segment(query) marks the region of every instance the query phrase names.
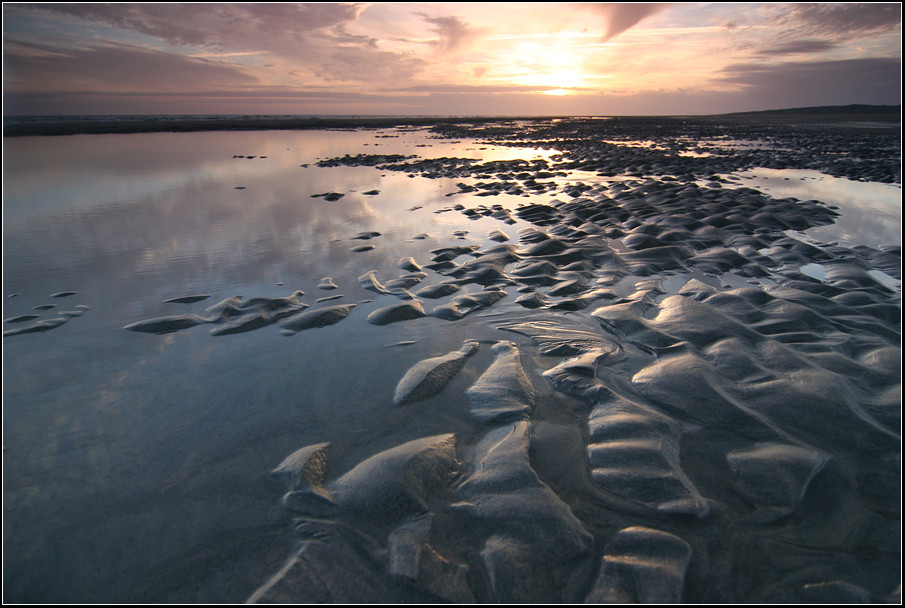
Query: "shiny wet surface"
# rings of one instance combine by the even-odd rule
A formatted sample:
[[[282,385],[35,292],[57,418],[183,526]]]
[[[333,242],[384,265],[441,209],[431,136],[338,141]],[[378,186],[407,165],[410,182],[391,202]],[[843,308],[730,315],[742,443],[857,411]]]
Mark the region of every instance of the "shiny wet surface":
[[[454,432],[463,446],[477,445],[485,429],[471,414],[466,392],[494,360],[490,342],[519,339],[523,364],[539,393],[536,417],[555,426],[586,419],[573,401],[539,376],[557,363],[499,325],[525,317],[514,286],[491,308],[453,322],[431,316],[380,326],[365,321],[368,313],[397,300],[365,289],[358,278],[372,269],[385,281],[403,274],[401,257],[428,263],[430,249],[460,245],[490,249],[489,230],[500,229],[513,238],[532,223],[462,215],[453,205],[550,203],[556,192],[507,197],[445,196],[484,178],[428,178],[366,166],[317,167],[318,160],[360,153],[463,157],[497,160],[548,158],[556,151],[513,149],[479,142],[436,140],[425,130],[203,133],[23,138],[5,141],[4,220],[4,319],[38,312],[45,320],[78,311],[53,330],[4,337],[4,440],[5,600],[25,602],[242,602],[283,564],[290,547],[286,515],[276,506],[279,493],[266,474],[301,445],[332,443],[331,469],[339,475],[371,455],[423,437]],[[341,293],[339,302],[359,304],[342,323],[284,336],[276,325],[236,335],[211,336],[206,325],[161,335],[123,331],[128,324],[163,316],[196,313],[230,296],[275,298],[303,289],[306,302]],[[484,343],[437,399],[403,409],[392,404],[396,382],[417,362],[459,349],[466,338]],[[888,232],[861,232],[888,222],[871,222],[873,204],[895,219],[895,199],[866,203],[860,229],[833,236],[846,246],[892,244]],[[720,290],[743,285],[774,286],[777,276],[759,278],[695,271],[665,278],[666,292],[673,294],[693,276]],[[672,328],[654,324],[637,335],[626,329],[620,334],[629,355],[613,372],[632,378],[652,362],[635,346]],[[722,461],[715,476],[692,474],[704,494],[721,497],[736,514],[758,505],[757,489],[726,496],[714,481],[726,476]],[[541,441],[534,467],[555,490],[574,490],[552,448]],[[654,319],[665,293],[643,294],[643,276],[628,273],[612,286],[620,298],[647,298],[646,320]],[[762,454],[717,431],[714,443],[743,464]],[[602,540],[611,523],[583,499],[571,505]],[[870,495],[865,508],[886,513],[890,497],[879,495],[888,471],[862,483]],[[673,378],[657,367],[637,379],[655,397],[669,392]],[[683,467],[703,472],[712,454],[686,439]],[[603,333],[589,312],[543,314]],[[827,269],[803,260],[793,265],[813,278],[826,279]],[[834,497],[833,484],[819,477],[815,497]],[[844,457],[830,479],[860,471]],[[430,303],[427,310],[482,287],[468,283],[461,292]],[[889,441],[889,419],[865,431]],[[211,297],[188,305],[163,301],[193,294]],[[719,598],[700,590],[706,575],[691,575],[699,598]],[[806,452],[799,458],[815,470],[823,455]],[[776,193],[837,204],[817,193]],[[692,411],[697,388],[686,386],[687,408]],[[670,528],[680,534],[696,533],[696,523]],[[863,582],[880,576],[861,564]],[[576,430],[579,461],[587,439]],[[313,195],[333,192],[344,195],[332,202]],[[710,531],[688,539],[699,549]],[[339,289],[317,288],[328,275]],[[616,324],[633,320],[619,313],[606,321]],[[769,402],[770,394],[756,392],[755,403]],[[353,238],[368,231],[381,233],[367,240]],[[871,343],[857,353],[881,351]],[[425,286],[445,279],[432,273]],[[619,238],[611,247],[626,252]]]

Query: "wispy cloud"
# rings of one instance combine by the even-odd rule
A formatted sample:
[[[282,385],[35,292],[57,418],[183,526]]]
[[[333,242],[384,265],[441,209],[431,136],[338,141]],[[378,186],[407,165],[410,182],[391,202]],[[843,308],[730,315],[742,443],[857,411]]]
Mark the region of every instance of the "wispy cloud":
[[[386,82],[395,82],[408,80],[417,74],[424,61],[414,56],[381,51],[377,49],[354,46],[338,46],[320,54],[318,62],[309,64],[308,69],[319,78],[326,82],[366,83],[371,86]]]
[[[798,35],[840,37],[850,37],[883,31],[890,31],[901,27],[901,3],[802,3],[776,6],[776,12],[770,20],[772,23],[790,28]]]
[[[365,5],[358,4],[309,3],[297,4],[240,3],[236,4],[203,3],[173,4],[165,3],[49,4],[28,5],[33,9],[105,23],[158,38],[172,44],[226,48],[259,47],[264,44],[271,51],[284,52],[289,44],[300,41],[308,33],[335,27],[355,20]]]
[[[542,93],[559,88],[552,86],[514,85],[467,85],[463,84],[449,85],[437,84],[433,85],[416,85],[408,87],[382,89],[382,91],[396,93],[400,92],[423,93],[440,93],[445,94],[449,93],[486,94],[509,94]],[[573,88],[574,92],[588,89]]]
[[[817,53],[827,51],[837,47],[836,43],[830,41],[810,39],[811,40],[802,40],[783,43],[773,47],[759,50],[757,54],[764,55],[783,55],[809,53]]]
[[[177,76],[185,73],[187,69],[175,69],[187,63],[178,57],[219,57],[234,60],[233,70],[245,73],[235,81],[238,86],[248,84],[248,74],[257,69],[259,80],[273,80],[285,85],[308,86],[324,82],[354,82],[363,86],[388,79],[409,78],[421,61],[409,55],[379,49],[375,37],[350,31],[345,27],[355,21],[366,5],[316,3],[294,4],[54,4],[29,6],[28,10],[104,24],[160,40],[157,53],[169,53],[171,57],[155,56],[158,62],[169,60]],[[100,53],[92,41],[86,41],[84,52],[91,53],[99,76],[110,57]],[[145,69],[140,54],[136,54],[136,72]],[[111,64],[109,74],[118,74],[115,64]]]

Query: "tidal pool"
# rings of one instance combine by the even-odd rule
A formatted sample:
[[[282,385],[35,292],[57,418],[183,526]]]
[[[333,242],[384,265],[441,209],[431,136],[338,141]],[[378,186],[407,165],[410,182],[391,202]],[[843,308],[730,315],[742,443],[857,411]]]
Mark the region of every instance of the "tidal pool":
[[[4,337],[5,598],[25,602],[243,601],[285,558],[289,546],[283,522],[273,524],[274,494],[266,473],[297,445],[330,440],[350,461],[381,444],[418,436],[432,428],[448,432],[447,415],[413,418],[392,407],[393,386],[410,363],[472,335],[467,329],[437,324],[379,327],[363,322],[369,303],[347,324],[288,338],[273,330],[212,338],[205,328],[160,336],[124,332],[123,326],[150,317],[196,312],[231,295],[274,297],[304,289],[308,301],[340,292],[349,303],[376,297],[356,281],[366,270],[377,269],[386,280],[400,273],[398,259],[464,241],[451,233],[466,229],[470,243],[485,244],[495,220],[470,221],[458,212],[434,213],[451,205],[454,180],[428,180],[366,167],[317,168],[316,161],[349,153],[425,154],[494,160],[543,157],[546,153],[432,139],[427,131],[226,132],[14,138],[5,141],[4,210],[4,319],[35,312],[35,306],[55,305],[38,313],[48,319],[82,304],[84,312],[53,331]],[[351,238],[364,231],[380,232],[371,251],[351,252],[364,241]],[[163,301],[191,294],[210,294],[208,301],[189,305]],[[316,289],[324,276],[333,276],[338,292]],[[311,195],[336,191],[345,196],[333,203]],[[406,339],[419,341],[409,346],[384,347]],[[64,290],[78,292],[66,298],[50,297]]]
[[[841,215],[833,225],[811,228],[807,234],[813,238],[827,241],[831,240],[847,246],[901,245],[902,199],[901,184],[887,184],[858,181],[830,176],[815,170],[758,168],[736,174],[740,184],[760,190],[777,198],[794,197],[803,200],[818,200],[841,209]]]

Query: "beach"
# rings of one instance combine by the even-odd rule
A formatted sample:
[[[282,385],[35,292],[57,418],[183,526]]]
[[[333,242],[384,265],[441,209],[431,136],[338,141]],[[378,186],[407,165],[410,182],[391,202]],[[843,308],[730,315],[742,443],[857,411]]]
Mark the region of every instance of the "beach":
[[[28,120],[4,125],[4,599],[9,602],[562,603],[880,603],[901,601],[901,155],[899,125],[874,116],[822,116],[505,118],[182,117]]]

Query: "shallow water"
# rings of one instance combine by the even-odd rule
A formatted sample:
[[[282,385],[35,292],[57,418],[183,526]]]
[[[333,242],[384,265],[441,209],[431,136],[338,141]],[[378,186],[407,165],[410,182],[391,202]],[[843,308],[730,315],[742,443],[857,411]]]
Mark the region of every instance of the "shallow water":
[[[4,337],[4,599],[13,602],[242,602],[281,567],[292,546],[285,515],[277,505],[281,490],[266,475],[297,447],[331,442],[331,470],[339,475],[375,453],[424,437],[454,432],[463,446],[475,446],[486,428],[470,414],[466,392],[494,359],[489,343],[514,339],[521,345],[521,361],[539,393],[537,417],[554,426],[577,420],[571,399],[536,378],[556,363],[498,324],[523,316],[514,285],[500,302],[453,323],[432,316],[380,326],[365,321],[369,312],[399,300],[363,289],[358,277],[372,269],[383,282],[403,274],[398,260],[409,256],[424,264],[430,249],[461,245],[496,246],[487,233],[500,228],[515,241],[518,230],[533,225],[521,218],[508,225],[489,217],[472,218],[450,209],[455,203],[517,205],[550,202],[558,193],[484,199],[450,194],[479,178],[426,178],[364,166],[317,167],[317,161],[349,154],[395,154],[499,160],[549,158],[557,151],[506,148],[468,140],[438,140],[425,130],[225,132],[15,138],[4,142],[4,319],[35,313],[53,319],[62,311],[82,311],[51,331]],[[342,293],[337,303],[358,304],[343,322],[285,337],[276,325],[237,335],[212,336],[204,326],[161,335],[123,331],[125,326],[144,319],[201,311],[231,295],[276,298],[301,289],[306,302]],[[828,199],[822,176],[773,194],[836,204],[858,227],[808,229],[847,246],[900,243],[901,212],[888,211],[896,186],[875,198]],[[444,390],[444,398],[406,407],[393,406],[395,384],[414,363],[459,349],[467,338],[483,344]],[[692,273],[667,279],[665,292],[674,293],[691,277],[716,287],[743,278]],[[559,461],[540,458],[536,468],[546,480],[558,478]],[[629,275],[614,286],[619,296],[629,296],[643,277]],[[587,315],[556,316],[599,332],[599,324]],[[482,288],[472,283],[456,294],[428,302],[431,308]],[[163,300],[196,294],[211,295],[198,303],[174,304]],[[773,193],[774,182],[760,184],[758,175],[738,183]],[[827,271],[804,265],[802,271],[821,280]],[[338,290],[318,289],[322,278],[331,276]],[[334,203],[314,195],[332,192],[344,195]],[[703,459],[701,449],[689,448],[689,463]],[[370,230],[381,234],[367,240],[352,238]],[[351,249],[366,244],[375,248],[357,253]],[[422,286],[444,279],[431,274]]]
[[[846,246],[856,246],[901,245],[902,207],[902,192],[900,184],[887,184],[857,181],[827,175],[815,170],[760,168],[735,174],[741,185],[754,188],[778,198],[793,197],[802,200],[818,200],[841,209],[841,216],[833,225],[808,229],[808,237],[826,241],[834,241]]]
[[[318,168],[313,162],[362,150],[379,154],[422,153],[494,160],[527,157],[523,150],[436,141],[423,131],[278,132],[105,135],[13,139],[5,142],[4,294],[4,319],[33,312],[35,305],[56,304],[45,319],[81,304],[91,308],[55,331],[4,338],[6,598],[17,601],[227,601],[245,599],[285,557],[289,546],[282,526],[269,522],[275,499],[265,474],[297,445],[333,441],[351,462],[367,451],[420,435],[432,427],[447,433],[446,417],[414,418],[392,407],[392,387],[408,366],[424,357],[457,348],[470,330],[429,319],[379,328],[363,321],[376,303],[362,304],[347,323],[286,338],[273,329],[213,338],[204,328],[159,336],[122,331],[125,325],[145,318],[199,311],[231,295],[276,297],[304,289],[307,301],[341,292],[350,303],[376,298],[356,281],[366,270],[377,269],[384,281],[399,275],[398,260],[437,247],[463,244],[452,231],[469,230],[469,243],[485,244],[494,220],[470,221],[457,212],[433,213],[452,204],[445,194],[457,191],[451,180],[424,180],[364,167]],[[374,250],[354,254],[355,235],[378,230]],[[187,305],[162,301],[191,294],[212,294],[208,301]],[[315,288],[323,277],[332,276],[340,290],[332,293]],[[332,203],[311,195],[335,191],[346,195]],[[79,292],[66,298],[49,297],[64,289]],[[415,345],[384,347],[402,340],[416,340]],[[454,420],[453,429],[472,424]]]

